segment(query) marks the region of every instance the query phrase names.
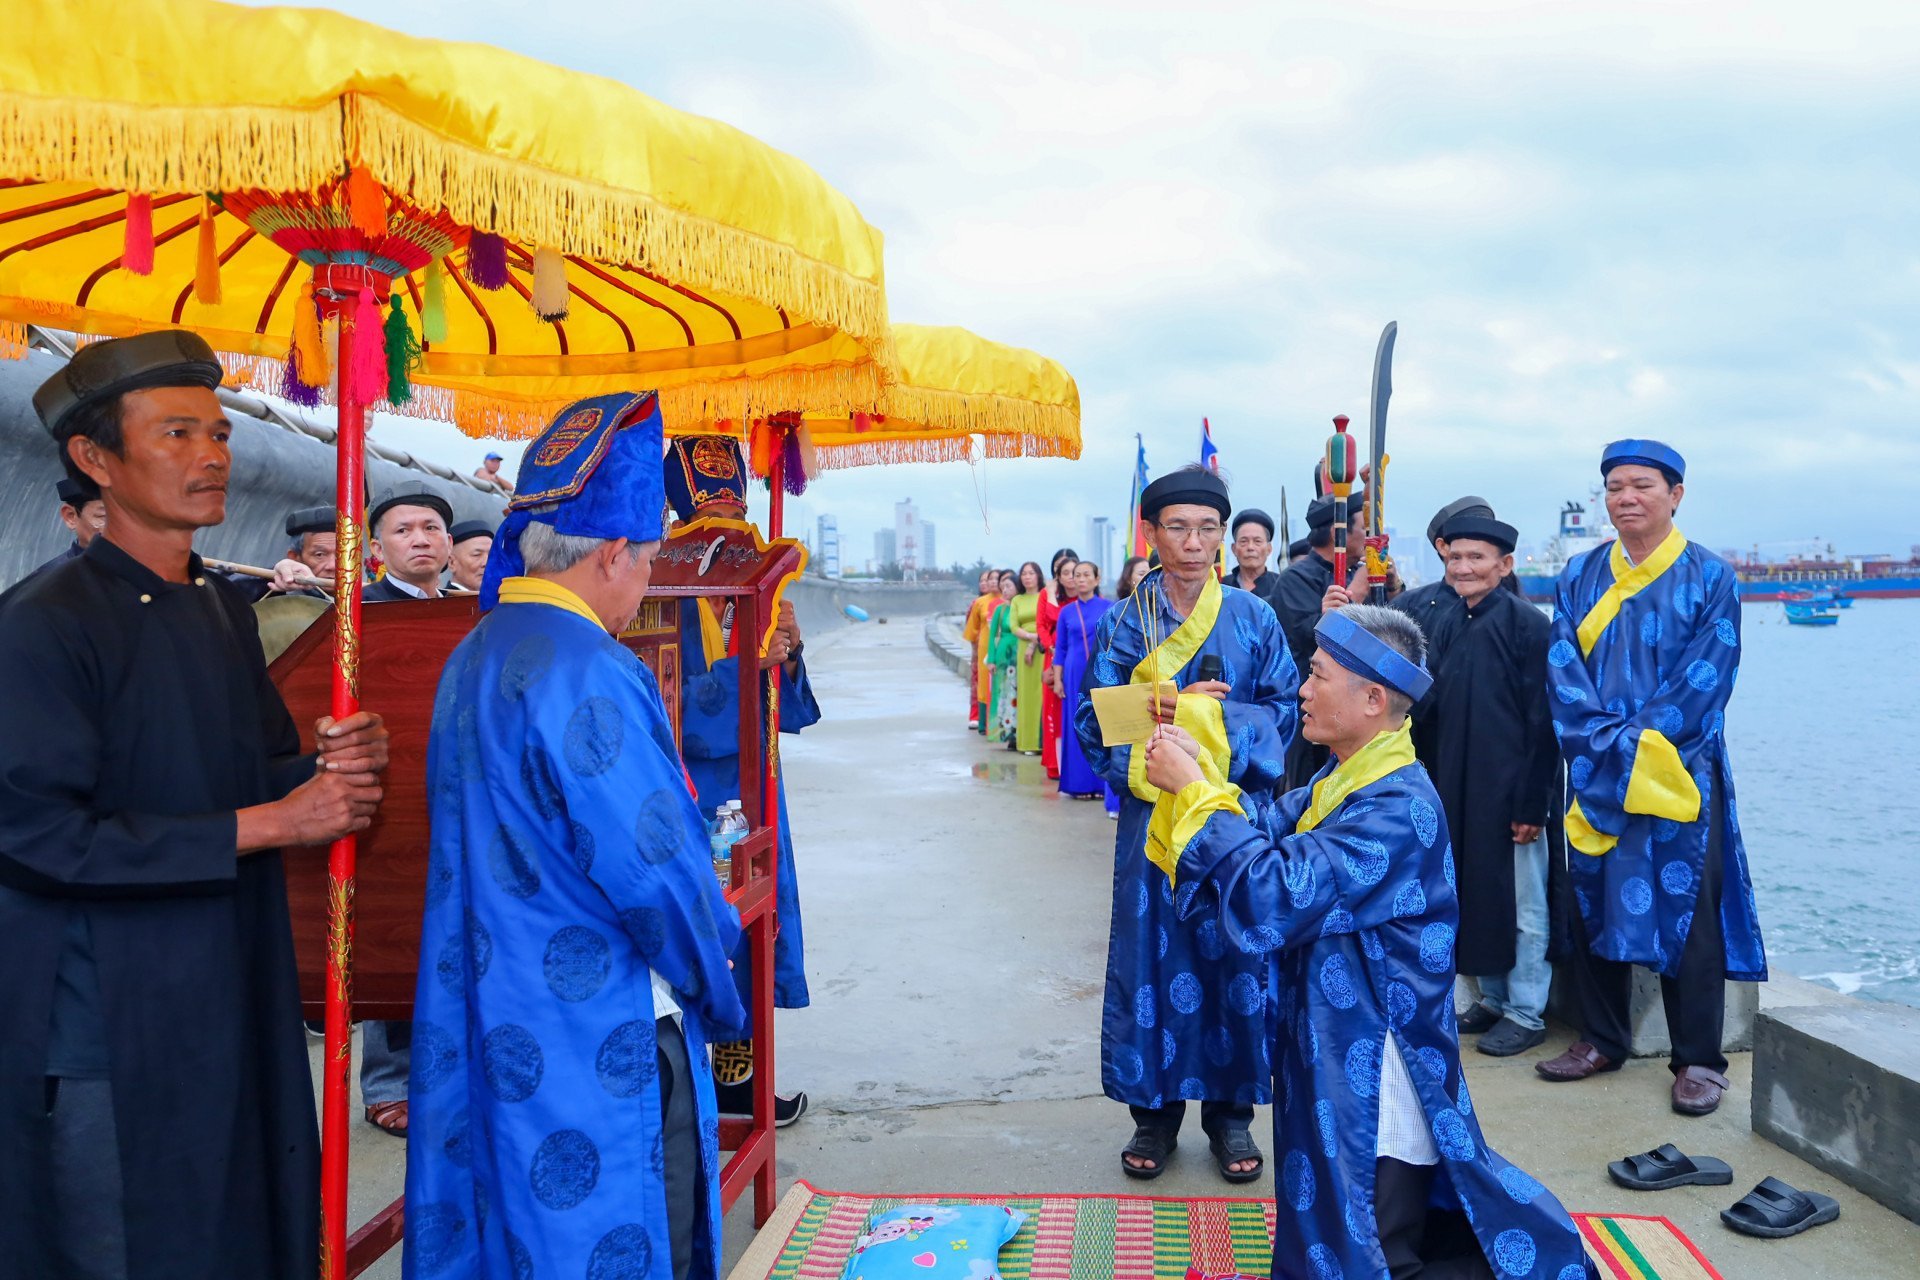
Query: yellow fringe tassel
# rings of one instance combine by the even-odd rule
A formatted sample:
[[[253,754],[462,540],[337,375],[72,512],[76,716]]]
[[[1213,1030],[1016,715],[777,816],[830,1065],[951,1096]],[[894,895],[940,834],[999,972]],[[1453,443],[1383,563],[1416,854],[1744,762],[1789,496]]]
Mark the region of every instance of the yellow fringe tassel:
[[[908,421],[932,431],[985,434],[989,437],[1008,435],[1070,439],[1073,443],[1072,457],[1079,454],[1080,418],[1077,394],[1072,405],[1048,404],[1010,397],[978,395],[924,389],[900,384],[890,387],[887,397],[890,418]]]
[[[24,358],[29,348],[27,325],[17,322],[0,320],[0,359],[16,360]]]
[[[0,173],[49,181],[82,182],[113,190],[154,192],[262,190],[319,192],[346,168],[341,111],[335,101],[302,110],[222,105],[200,109],[155,110],[133,104],[44,98],[24,92],[0,91]]]
[[[816,449],[822,470],[840,470],[872,465],[968,461],[971,455],[973,437],[965,435],[924,437],[900,436],[892,439],[878,433],[858,443],[842,444],[816,443]],[[996,435],[982,437],[985,458],[1045,457],[1078,458],[1080,450],[1077,443],[1050,436]]]
[[[223,298],[215,223],[216,211],[212,200],[209,196],[203,202],[198,230],[198,245],[194,289],[195,300],[204,305],[219,305]]]
[[[315,304],[313,283],[310,278],[302,287],[296,306],[292,343],[298,358],[298,372],[301,382],[312,387],[326,387],[331,379],[332,361]]]
[[[347,102],[347,130],[354,153],[394,191],[422,209],[445,209],[457,222],[514,240],[612,264],[641,265],[691,287],[712,289],[744,298],[779,298],[790,315],[833,326],[861,340],[880,362],[887,382],[897,378],[877,242],[873,247],[874,277],[863,278],[761,235],[674,209],[645,194],[618,190],[470,150],[450,148],[445,140],[372,97],[355,93]]]

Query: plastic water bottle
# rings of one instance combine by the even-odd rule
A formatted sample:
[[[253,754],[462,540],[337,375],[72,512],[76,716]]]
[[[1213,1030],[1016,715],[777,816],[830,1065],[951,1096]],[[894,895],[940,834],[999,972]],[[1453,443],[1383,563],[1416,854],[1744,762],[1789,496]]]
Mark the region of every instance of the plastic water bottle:
[[[714,871],[723,887],[731,887],[732,846],[748,834],[748,824],[738,799],[728,801],[717,810],[714,830],[710,840]]]

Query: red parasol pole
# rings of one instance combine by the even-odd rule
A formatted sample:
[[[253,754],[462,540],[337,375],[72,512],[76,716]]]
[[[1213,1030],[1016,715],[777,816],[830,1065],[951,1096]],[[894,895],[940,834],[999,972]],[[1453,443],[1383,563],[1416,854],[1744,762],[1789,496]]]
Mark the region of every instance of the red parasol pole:
[[[350,1074],[351,991],[354,886],[358,839],[350,834],[332,843],[329,853],[322,1122],[322,1207],[321,1280],[343,1280],[346,1261]],[[328,299],[339,316],[338,413],[336,444],[337,561],[334,608],[335,640],[330,712],[337,721],[358,711],[359,647],[364,545],[363,516],[365,406],[350,374],[360,321],[378,324],[380,319],[360,316],[357,286]]]
[[[1336,433],[1327,440],[1324,475],[1334,497],[1334,581],[1343,587],[1349,586],[1348,558],[1349,499],[1358,468],[1356,442],[1347,432],[1349,418],[1344,414],[1333,418]]]

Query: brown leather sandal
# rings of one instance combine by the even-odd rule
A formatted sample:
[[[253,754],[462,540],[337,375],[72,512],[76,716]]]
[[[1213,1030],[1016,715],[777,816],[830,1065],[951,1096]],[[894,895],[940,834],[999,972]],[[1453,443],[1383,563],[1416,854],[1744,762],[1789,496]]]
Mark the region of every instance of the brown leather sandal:
[[[394,1136],[405,1137],[408,1129],[408,1101],[402,1100],[368,1105],[365,1109],[365,1118],[369,1123]]]

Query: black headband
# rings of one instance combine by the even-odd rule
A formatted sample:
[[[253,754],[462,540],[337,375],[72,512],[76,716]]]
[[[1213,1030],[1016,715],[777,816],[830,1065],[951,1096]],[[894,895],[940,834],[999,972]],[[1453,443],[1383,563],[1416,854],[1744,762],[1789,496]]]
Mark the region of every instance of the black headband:
[[[1158,514],[1167,507],[1177,505],[1205,506],[1214,509],[1224,522],[1231,516],[1231,507],[1226,486],[1214,473],[1198,470],[1181,470],[1161,477],[1148,485],[1141,494],[1140,511],[1142,518],[1157,523]]]

